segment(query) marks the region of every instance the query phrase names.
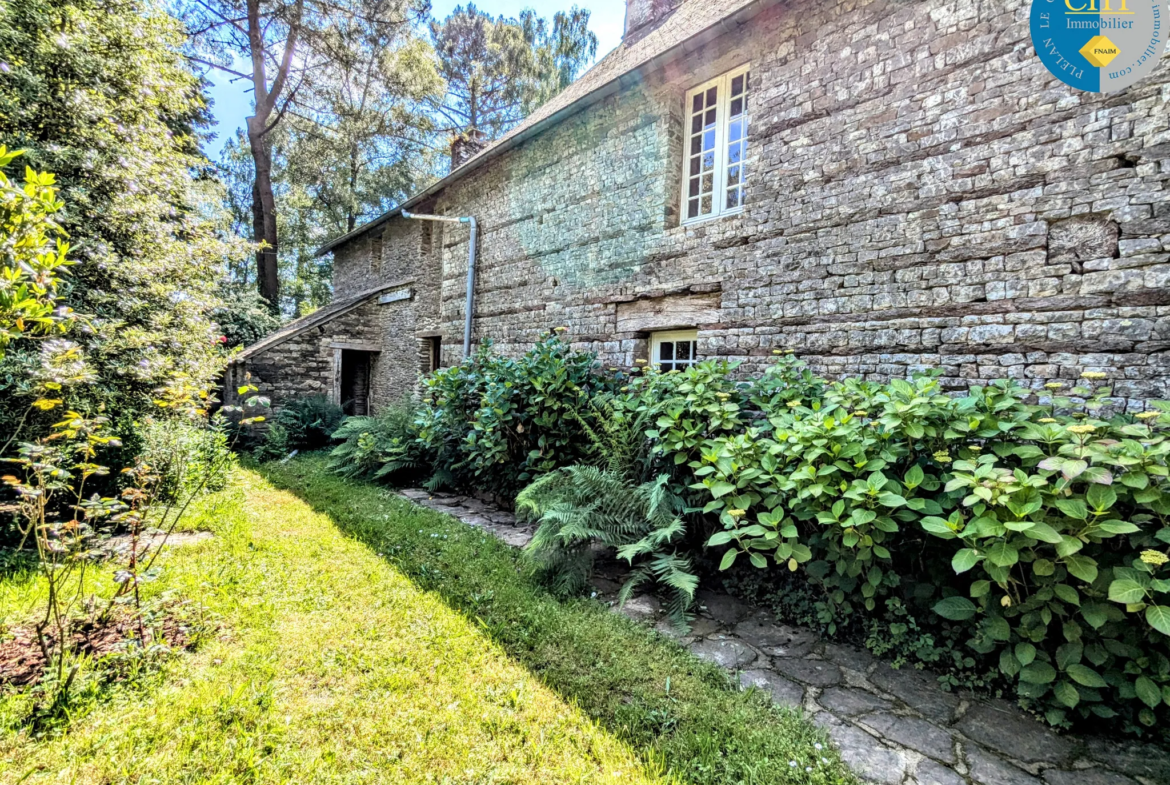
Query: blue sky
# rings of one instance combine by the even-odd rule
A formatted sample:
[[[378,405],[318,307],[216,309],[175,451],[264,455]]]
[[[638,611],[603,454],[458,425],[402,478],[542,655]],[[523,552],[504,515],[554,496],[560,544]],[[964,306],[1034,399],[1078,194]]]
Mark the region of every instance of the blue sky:
[[[541,15],[550,19],[558,11],[567,10],[574,4],[591,10],[590,27],[598,38],[598,59],[620,43],[624,21],[625,0],[545,0],[538,3],[527,0],[481,0],[475,4],[482,11],[496,15],[516,16],[524,7],[536,8]],[[225,141],[233,137],[236,129],[243,127],[245,118],[252,112],[251,93],[245,89],[249,86],[242,80],[232,82],[230,76],[213,69],[209,75],[212,84],[209,91],[215,123],[213,129],[216,136],[207,145],[206,153],[213,160],[217,160]],[[459,4],[461,0],[432,0],[433,15],[437,18],[444,18]]]

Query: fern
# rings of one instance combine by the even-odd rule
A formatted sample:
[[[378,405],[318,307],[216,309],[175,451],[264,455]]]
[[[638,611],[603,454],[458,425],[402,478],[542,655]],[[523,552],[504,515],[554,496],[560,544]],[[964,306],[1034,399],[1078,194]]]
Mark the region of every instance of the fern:
[[[418,438],[414,410],[411,404],[405,403],[385,408],[375,416],[355,416],[347,418],[333,434],[333,439],[339,443],[330,453],[328,469],[344,476],[363,477],[388,481],[412,479],[428,462],[426,448]]]
[[[651,580],[664,588],[669,598],[667,607],[672,623],[685,627],[698,583],[689,558],[678,554],[671,545],[685,534],[683,500],[669,489],[667,474],[640,485],[632,485],[627,476],[611,468],[581,465],[566,467],[543,476],[524,489],[516,499],[517,511],[537,519],[540,525],[525,551],[557,591],[576,592],[585,588],[593,569],[593,542],[617,549],[617,555],[635,568],[619,593],[619,605],[624,605],[637,587]]]

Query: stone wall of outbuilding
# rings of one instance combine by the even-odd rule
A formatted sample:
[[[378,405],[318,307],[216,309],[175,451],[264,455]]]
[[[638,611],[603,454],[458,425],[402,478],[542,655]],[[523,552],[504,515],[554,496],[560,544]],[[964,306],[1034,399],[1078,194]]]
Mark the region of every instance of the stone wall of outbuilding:
[[[340,403],[340,382],[339,350],[372,351],[370,399],[376,407],[413,393],[421,369],[415,330],[418,321],[416,293],[412,283],[372,297],[359,306],[321,324],[302,331],[262,352],[233,363],[226,384],[226,403],[237,403],[235,390],[244,383],[245,374],[251,374],[251,382],[259,391],[249,394],[266,396],[271,400],[273,414],[291,399],[320,395]],[[387,295],[400,298],[383,303],[379,300]]]
[[[700,354],[744,361],[744,373],[760,369],[774,349],[792,349],[821,373],[883,379],[926,366],[943,368],[947,384],[957,387],[1012,376],[1035,388],[1091,369],[1108,372],[1118,393],[1134,403],[1170,394],[1170,58],[1148,80],[1117,95],[1080,94],[1045,71],[1028,40],[1028,3],[1023,0],[839,0],[816,4],[790,0],[544,132],[444,189],[427,211],[478,217],[481,237],[474,340],[492,339],[503,352],[523,353],[546,328],[563,325],[574,344],[599,352],[606,364],[632,364],[655,327],[699,327]],[[683,226],[679,213],[684,91],[746,62],[752,65],[747,208],[740,214]],[[416,331],[442,331],[445,362],[455,362],[462,337],[466,228],[436,225],[426,243],[419,223],[398,218],[336,250],[337,292],[355,291],[407,264],[420,280]],[[716,299],[701,323],[667,323],[699,294]]]

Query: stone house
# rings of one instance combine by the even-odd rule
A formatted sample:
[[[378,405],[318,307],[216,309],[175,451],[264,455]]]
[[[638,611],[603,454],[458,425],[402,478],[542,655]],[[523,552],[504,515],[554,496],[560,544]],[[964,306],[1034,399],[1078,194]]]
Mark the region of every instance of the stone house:
[[[611,365],[631,366],[639,357],[674,368],[711,356],[743,361],[742,372],[758,371],[776,349],[792,349],[821,374],[882,379],[936,366],[954,388],[1010,376],[1034,387],[1092,370],[1106,371],[1131,406],[1170,394],[1170,63],[1165,58],[1152,77],[1116,95],[1081,93],[1063,85],[1042,66],[1030,41],[1025,0],[628,0],[624,42],[582,77],[502,138],[477,151],[474,139],[463,139],[450,174],[397,208],[319,249],[334,255],[335,303],[247,349],[232,366],[233,383],[246,368],[277,403],[291,395],[325,393],[359,411],[412,393],[419,373],[459,361],[467,323],[472,346],[490,338],[503,353],[522,353],[547,329],[565,325],[567,339]],[[419,217],[475,218],[479,243],[469,248],[470,225]],[[469,250],[476,260],[468,311]]]

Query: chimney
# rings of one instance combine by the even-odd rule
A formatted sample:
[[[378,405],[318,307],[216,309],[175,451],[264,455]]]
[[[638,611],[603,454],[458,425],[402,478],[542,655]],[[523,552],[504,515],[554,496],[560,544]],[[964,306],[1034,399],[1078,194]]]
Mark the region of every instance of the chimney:
[[[478,128],[473,128],[453,138],[450,148],[450,171],[454,171],[487,146],[483,133]]]
[[[681,0],[626,0],[626,13],[623,39],[624,43],[631,43],[647,34],[662,21],[676,8],[681,4]]]

